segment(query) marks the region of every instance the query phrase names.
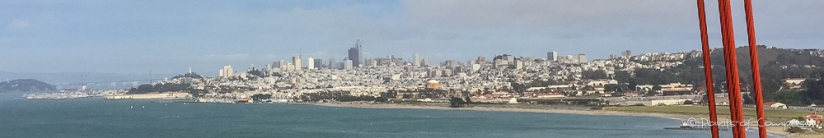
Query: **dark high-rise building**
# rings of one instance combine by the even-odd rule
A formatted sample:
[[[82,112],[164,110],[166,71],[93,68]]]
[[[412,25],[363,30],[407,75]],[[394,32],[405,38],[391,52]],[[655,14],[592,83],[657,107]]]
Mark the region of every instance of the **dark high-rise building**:
[[[356,42],[355,46],[349,49],[348,52],[348,59],[353,61],[352,62],[354,67],[360,67],[362,59],[363,58],[361,52],[362,54],[362,49],[361,42],[360,40],[356,40]]]
[[[314,59],[313,64],[315,65],[312,65],[316,68],[323,68],[323,64],[322,59]]]

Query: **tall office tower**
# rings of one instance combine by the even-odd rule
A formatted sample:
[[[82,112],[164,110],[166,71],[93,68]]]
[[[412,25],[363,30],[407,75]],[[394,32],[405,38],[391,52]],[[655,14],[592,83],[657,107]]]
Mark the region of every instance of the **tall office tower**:
[[[293,59],[293,63],[296,71],[300,71],[302,67],[301,60],[301,56],[294,56]]]
[[[430,63],[428,59],[426,58],[422,58],[421,61],[421,65],[424,66],[429,66]]]
[[[358,67],[362,64],[362,48],[361,41],[358,39],[356,42],[355,46],[349,49],[348,52],[348,59],[352,60],[353,62],[353,66]]]
[[[558,59],[558,57],[556,56],[558,56],[556,51],[550,51],[552,52],[547,52],[547,60],[552,61],[557,61]]]
[[[629,50],[627,50],[621,53],[621,57],[626,58],[628,58],[632,56],[631,51]]]
[[[229,66],[224,66],[220,71],[219,76],[222,77],[230,77],[234,75],[233,73],[234,73],[233,69],[232,69],[231,65],[227,65]]]
[[[314,66],[319,69],[323,68],[323,63],[321,59],[314,59]]]
[[[307,69],[313,69],[315,68],[314,64],[315,66],[314,59],[312,57],[308,57],[307,62]]]
[[[419,54],[414,54],[413,57],[413,64],[418,67],[420,67],[420,59]]]
[[[328,65],[330,69],[336,69],[335,66],[335,62],[334,58],[330,58],[329,61],[329,65]]]
[[[578,62],[581,63],[587,62],[586,55],[584,54],[579,54],[578,57]]]
[[[344,69],[352,69],[353,67],[353,61],[351,60],[346,60],[344,64]]]
[[[286,62],[284,60],[280,60],[278,64],[278,68],[281,70],[285,70],[286,66],[285,68],[286,65]]]

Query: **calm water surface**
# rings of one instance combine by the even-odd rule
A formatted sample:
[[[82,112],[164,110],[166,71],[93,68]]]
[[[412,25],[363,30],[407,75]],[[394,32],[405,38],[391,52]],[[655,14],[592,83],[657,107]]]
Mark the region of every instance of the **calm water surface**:
[[[132,100],[104,100],[99,98],[60,100],[24,100],[19,93],[0,94],[0,138],[37,137],[82,138],[96,138],[199,137],[217,138],[232,137],[453,137],[555,137],[559,138],[582,137],[671,138],[705,138],[710,136],[708,131],[672,130],[664,130],[663,127],[673,127],[679,124],[678,120],[650,117],[582,115],[534,113],[404,109],[371,109],[327,107],[308,105],[266,104],[246,104],[166,103],[154,101]],[[757,133],[749,132],[750,137],[757,137]],[[726,137],[731,137],[728,131],[722,131]]]

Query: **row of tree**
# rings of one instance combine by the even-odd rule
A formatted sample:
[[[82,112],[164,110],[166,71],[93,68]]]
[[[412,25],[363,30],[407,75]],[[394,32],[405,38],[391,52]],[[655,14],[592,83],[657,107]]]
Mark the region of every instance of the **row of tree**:
[[[794,90],[790,90],[772,93],[766,94],[764,95],[765,101],[776,101],[784,103],[790,105],[795,105],[800,106],[809,105],[814,103],[819,104],[824,104],[824,80],[820,80],[808,79],[803,83],[802,88],[805,89]]]
[[[190,84],[185,84],[165,83],[158,83],[154,85],[148,84],[144,84],[139,86],[135,88],[134,87],[130,89],[128,93],[131,94],[143,94],[153,92],[159,92],[180,91],[189,91],[190,89]]]

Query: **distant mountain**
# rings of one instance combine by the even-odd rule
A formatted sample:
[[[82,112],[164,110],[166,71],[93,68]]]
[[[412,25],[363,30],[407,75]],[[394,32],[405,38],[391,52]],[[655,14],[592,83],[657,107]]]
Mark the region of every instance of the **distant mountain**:
[[[156,80],[160,80],[166,77],[172,77],[176,74],[128,74],[103,73],[87,72],[77,72],[55,73],[27,73],[5,72],[0,72],[0,79],[35,79],[54,84],[75,83],[99,83],[118,82],[141,81],[149,81],[150,78]]]
[[[38,80],[30,79],[17,79],[19,80],[15,80],[0,82],[0,93],[5,92],[32,92],[51,91],[55,91],[56,87],[55,86]]]

